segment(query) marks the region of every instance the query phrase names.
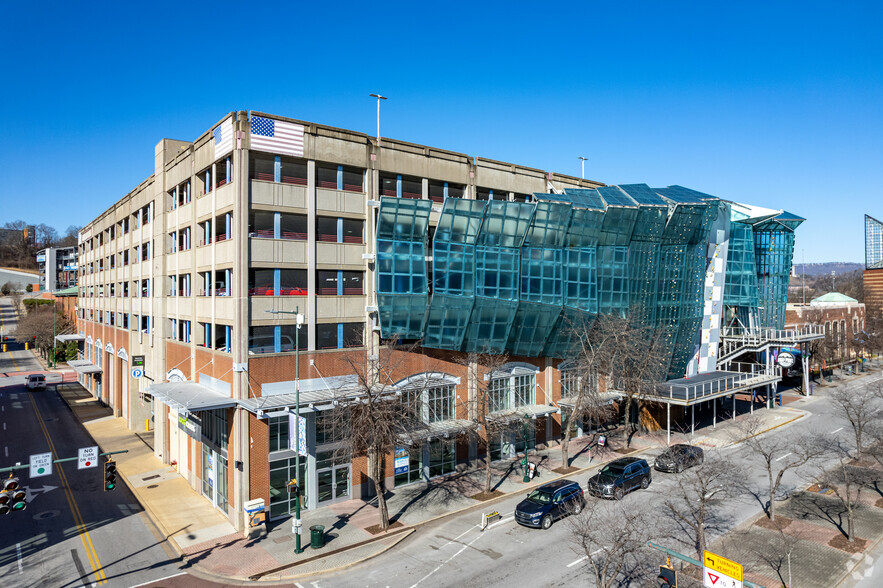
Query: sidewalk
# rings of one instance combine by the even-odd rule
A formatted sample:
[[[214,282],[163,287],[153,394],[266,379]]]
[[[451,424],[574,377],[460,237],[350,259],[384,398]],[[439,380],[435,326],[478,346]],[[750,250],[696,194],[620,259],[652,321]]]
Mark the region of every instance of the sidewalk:
[[[473,510],[477,523],[481,513],[495,510],[495,502],[563,476],[553,470],[562,466],[560,445],[529,452],[530,460],[539,463],[539,476],[524,484],[518,460],[494,463],[494,490],[499,495],[485,502],[471,497],[482,491],[484,469],[459,471],[443,478],[394,489],[389,494],[388,505],[392,526],[387,532],[374,535],[367,529],[378,523],[376,505],[355,499],[303,513],[303,544],[307,551],[296,556],[290,520],[270,523],[267,536],[246,541],[211,504],[192,489],[173,467],[165,465],[153,455],[150,438],[143,439],[127,429],[123,419],[113,417],[111,410],[95,399],[76,382],[59,384],[59,393],[103,450],[129,450],[117,457],[118,471],[172,547],[186,559],[183,569],[192,569],[197,575],[244,583],[250,579],[272,581],[289,580],[344,568],[374,557],[391,548],[409,535],[420,525],[442,517]],[[634,438],[631,449],[621,449],[619,436],[611,440],[613,448],[588,450],[588,438],[573,440],[570,446],[571,470],[566,476],[583,481],[589,469],[627,453],[640,452],[649,458],[659,453],[665,441],[664,432]],[[691,442],[708,447],[721,447],[733,442],[730,421],[719,421],[717,427],[698,430]],[[807,412],[786,406],[772,410],[756,409],[755,414],[764,420],[765,430],[777,427],[803,417]],[[309,549],[309,526],[325,526],[326,546],[320,550]],[[690,442],[690,434],[672,434],[672,442]]]

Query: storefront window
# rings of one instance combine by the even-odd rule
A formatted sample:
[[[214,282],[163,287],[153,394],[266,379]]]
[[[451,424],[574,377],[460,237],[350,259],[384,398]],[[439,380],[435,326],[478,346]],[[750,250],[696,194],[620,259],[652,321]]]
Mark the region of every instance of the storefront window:
[[[454,472],[456,467],[456,446],[454,441],[448,440],[434,440],[429,443],[429,474],[430,478],[443,475]]]
[[[289,458],[270,461],[270,519],[290,514],[295,512],[295,494],[289,494],[287,484],[292,479],[298,479],[302,497],[301,508],[305,509],[309,503],[309,494],[310,484],[306,476],[307,460],[302,458],[300,465],[300,475],[296,474],[295,463],[295,458]]]
[[[408,455],[408,471],[401,473],[395,475],[395,486],[397,487],[412,483],[421,481],[423,478],[423,445],[404,448]]]

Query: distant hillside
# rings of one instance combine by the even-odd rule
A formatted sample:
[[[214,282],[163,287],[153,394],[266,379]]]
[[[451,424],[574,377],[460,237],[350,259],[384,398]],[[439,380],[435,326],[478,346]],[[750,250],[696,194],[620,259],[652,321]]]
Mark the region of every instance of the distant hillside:
[[[864,269],[864,265],[859,263],[841,262],[828,262],[824,263],[809,263],[805,264],[805,273],[807,277],[811,276],[828,275],[833,271],[839,276],[851,272]],[[802,275],[804,271],[804,264],[795,264],[796,274]]]

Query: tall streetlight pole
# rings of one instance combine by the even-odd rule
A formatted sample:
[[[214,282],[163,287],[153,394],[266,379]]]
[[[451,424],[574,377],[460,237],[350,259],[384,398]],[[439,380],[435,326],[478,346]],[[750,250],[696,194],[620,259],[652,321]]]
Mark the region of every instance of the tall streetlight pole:
[[[301,436],[300,429],[299,372],[299,332],[304,320],[304,315],[299,313],[299,307],[296,307],[295,311],[287,311],[269,310],[265,312],[273,314],[294,314],[296,318],[295,345],[295,356],[296,360],[295,373],[295,452],[295,521],[294,526],[296,543],[295,546],[295,553],[300,555],[304,550],[301,546],[301,526],[300,501],[301,497],[300,456],[300,440]]]
[[[381,100],[387,100],[388,98],[379,94],[373,94],[368,95],[377,99],[377,141],[376,145],[379,149],[380,141],[380,104]]]
[[[581,178],[585,180],[585,162],[588,158],[580,156],[578,159],[581,161]]]

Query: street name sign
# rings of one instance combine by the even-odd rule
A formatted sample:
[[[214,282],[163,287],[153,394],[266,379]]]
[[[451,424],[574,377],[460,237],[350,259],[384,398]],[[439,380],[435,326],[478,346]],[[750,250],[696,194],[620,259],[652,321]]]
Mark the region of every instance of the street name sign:
[[[740,564],[720,556],[708,551],[704,551],[703,562],[704,566],[703,575],[703,584],[705,588],[743,588],[743,566]]]
[[[52,475],[52,455],[50,451],[46,453],[30,455],[30,471],[29,478],[44,476]]]
[[[98,463],[99,452],[97,446],[81,448],[78,451],[78,469],[83,469],[97,467]]]

